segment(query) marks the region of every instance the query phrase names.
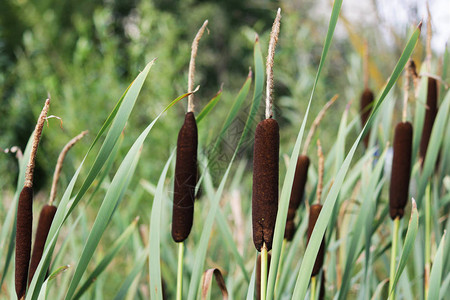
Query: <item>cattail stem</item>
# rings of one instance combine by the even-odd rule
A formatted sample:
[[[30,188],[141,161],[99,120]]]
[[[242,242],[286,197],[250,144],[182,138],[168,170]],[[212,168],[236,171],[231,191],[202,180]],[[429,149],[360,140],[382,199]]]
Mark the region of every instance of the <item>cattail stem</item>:
[[[315,300],[316,296],[316,276],[313,276],[311,279],[311,293],[310,298],[311,300]]]
[[[431,262],[431,197],[430,184],[428,184],[426,189],[425,200],[425,267],[424,290],[425,288],[424,294],[425,300],[427,300],[428,296],[429,285],[429,281]]]
[[[432,53],[431,46],[432,32],[431,19],[431,15],[428,1],[426,1],[427,17],[427,29],[426,48],[426,60],[428,71],[431,72],[431,63]]]
[[[363,51],[363,68],[364,84],[364,88],[367,89],[369,88],[369,51],[368,44],[367,40],[364,40]]]
[[[265,115],[266,119],[273,117],[273,107],[272,109],[273,101],[272,95],[273,89],[273,66],[274,62],[275,48],[277,43],[280,30],[281,9],[279,8],[275,19],[272,28],[269,45],[268,54],[266,65],[266,72],[267,76],[266,85],[266,106]]]
[[[261,293],[260,291],[261,296],[261,300],[266,300],[267,279],[268,261],[268,251],[266,246],[264,242],[262,249],[261,247]]]
[[[202,26],[197,33],[193,41],[191,48],[191,56],[189,65],[188,84],[188,92],[193,94],[188,96],[188,107],[187,112],[194,112],[194,94],[192,93],[194,89],[195,64],[195,60],[197,55],[198,47],[199,42],[205,30],[208,23],[207,19],[203,24]]]
[[[38,119],[35,129],[34,134],[32,147],[29,160],[26,171],[25,176],[25,181],[24,186],[32,188],[33,184],[33,177],[35,165],[37,149],[39,144],[43,128],[44,123],[48,112],[50,103],[50,99],[47,99]]]
[[[176,298],[177,300],[181,300],[182,298],[182,292],[183,266],[184,247],[184,243],[183,242],[179,242],[178,245],[179,245],[178,254],[178,259],[177,278],[177,287]]]
[[[307,150],[316,129],[322,120],[326,112],[333,103],[338,99],[339,95],[336,94],[330,99],[320,111],[313,122],[306,138],[303,150],[302,155],[307,155]]]
[[[67,153],[75,144],[77,142],[82,138],[89,132],[87,130],[82,132],[67,143],[61,152],[58,158],[54,173],[49,202],[50,203],[47,204],[52,205],[56,196],[57,188],[57,184],[59,180],[60,175],[63,163],[64,160]]]
[[[410,71],[409,73],[406,69],[405,71],[404,78],[403,90],[404,89],[403,107],[402,114],[402,122],[406,122],[407,116],[407,106],[409,95],[409,89]],[[411,61],[410,59],[409,64]]]
[[[399,230],[400,218],[396,217],[393,222],[392,244],[391,252],[390,269],[389,291],[389,300],[395,300],[396,298],[395,290],[393,290],[393,285],[395,276],[396,264],[396,260],[398,245],[398,240]]]
[[[324,165],[324,156],[323,154],[321,145],[320,140],[317,140],[318,154],[318,176],[317,195],[317,204],[320,204],[321,200],[322,193],[323,189],[323,185]]]

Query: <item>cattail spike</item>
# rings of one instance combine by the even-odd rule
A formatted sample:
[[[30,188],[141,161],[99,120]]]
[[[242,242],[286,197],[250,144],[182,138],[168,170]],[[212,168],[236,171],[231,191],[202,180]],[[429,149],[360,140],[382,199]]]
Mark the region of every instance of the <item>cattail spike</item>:
[[[313,231],[315,225],[320,213],[322,208],[322,204],[314,204],[310,206],[310,210],[308,226],[307,235],[308,236],[307,240],[307,244],[308,244]],[[319,273],[323,265],[325,250],[325,239],[323,238],[318,252],[312,272],[311,277],[317,276]]]
[[[411,170],[412,143],[413,129],[411,123],[407,122],[397,124],[395,131],[393,149],[393,156],[390,189],[390,215],[393,220],[397,217],[402,218],[404,213],[404,209],[407,203]]]
[[[191,48],[191,56],[189,65],[188,84],[188,91],[189,93],[193,92],[194,87],[195,67],[195,60],[197,55],[198,47],[199,42],[204,33],[205,30],[208,23],[207,19],[203,24],[202,26],[197,33],[193,41]],[[194,112],[194,94],[192,94],[188,96],[188,112]]]
[[[195,189],[197,178],[197,153],[198,135],[195,117],[193,112],[187,112],[184,123],[179,132],[177,144],[177,152],[175,172],[174,193],[172,228],[172,236],[175,242],[182,242],[187,238],[191,230],[193,222],[194,205],[195,199]]]
[[[265,119],[256,126],[255,136],[253,166],[252,209],[252,215],[253,237],[254,244],[257,250],[261,251],[262,244],[266,242],[267,250],[271,250],[276,217],[278,209],[278,192],[279,170],[279,143],[280,139],[278,122],[274,119]]]
[[[58,158],[54,173],[49,202],[49,205],[52,205],[53,202],[56,197],[57,188],[57,184],[59,180],[60,175],[63,163],[64,160],[67,153],[75,144],[77,142],[82,138],[89,132],[87,130],[82,132],[67,143],[61,152]]]
[[[304,195],[304,192],[307,179],[308,170],[310,161],[307,155],[302,155],[298,157],[294,178],[291,194],[288,211],[286,223],[285,233],[284,237],[289,241],[293,239],[296,229],[294,221],[297,209],[299,207]]]
[[[267,77],[266,88],[266,106],[265,115],[266,119],[273,117],[273,111],[272,107],[273,103],[272,95],[273,87],[273,66],[274,62],[275,48],[277,43],[280,30],[281,10],[279,7],[275,20],[273,24],[271,33],[270,38],[268,53],[266,64],[266,73]]]
[[[50,228],[57,209],[54,205],[45,205],[42,209],[39,217],[37,230],[36,233],[30,265],[29,272],[28,285],[31,281],[39,264],[42,257],[45,245]]]
[[[421,140],[420,145],[420,157],[422,160],[422,167],[425,158],[430,138],[434,122],[438,112],[437,99],[438,99],[437,82],[434,78],[428,78],[427,102],[427,106],[425,114],[425,118],[423,127]]]

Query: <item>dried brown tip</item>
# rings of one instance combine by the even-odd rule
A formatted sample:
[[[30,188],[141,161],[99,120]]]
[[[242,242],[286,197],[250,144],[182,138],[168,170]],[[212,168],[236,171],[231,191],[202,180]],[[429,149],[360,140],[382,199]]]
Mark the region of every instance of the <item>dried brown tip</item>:
[[[308,156],[304,155],[300,155],[298,158],[293,183],[287,216],[285,232],[284,236],[288,241],[292,241],[293,237],[295,233],[296,229],[294,221],[297,209],[299,207],[304,195],[304,192],[307,179],[308,170],[310,162]]]
[[[194,205],[195,199],[195,189],[197,177],[197,153],[198,135],[195,117],[193,112],[187,112],[184,123],[179,132],[177,144],[177,152],[175,173],[173,211],[172,226],[172,236],[175,242],[182,242],[187,238],[191,230],[193,222]]]
[[[279,145],[280,139],[278,122],[274,119],[266,119],[257,124],[255,135],[253,166],[252,208],[253,241],[257,250],[261,251],[262,244],[266,242],[267,250],[270,251],[272,247],[272,243],[275,224],[278,208],[278,192],[279,170]]]
[[[49,202],[49,205],[52,205],[53,202],[56,197],[57,189],[57,183],[58,183],[62,167],[65,157],[67,153],[75,144],[77,142],[82,138],[89,132],[87,130],[82,132],[67,143],[61,152],[58,158],[54,173]]]
[[[29,263],[30,263],[31,246],[32,242],[32,222],[33,218],[32,211],[33,191],[31,187],[24,186],[20,194],[19,198],[17,214],[16,233],[15,271],[15,288],[18,299],[20,299],[25,295],[27,284]]]
[[[257,300],[261,299],[261,254],[258,254],[256,268],[256,285],[255,289],[256,297]],[[268,257],[267,263],[268,265],[267,270],[268,268],[267,277],[268,277],[270,267],[271,259],[271,255],[272,254],[268,253]]]
[[[42,257],[45,245],[50,228],[57,209],[54,205],[45,205],[42,209],[39,217],[37,230],[36,232],[34,244],[31,259],[28,280],[29,285],[31,281]]]
[[[188,93],[192,93],[194,88],[195,66],[195,60],[197,55],[198,47],[199,42],[204,33],[205,30],[208,23],[207,19],[203,24],[202,26],[197,33],[193,41],[191,48],[191,56],[189,65],[188,84]],[[188,112],[193,112],[194,110],[194,106],[195,106],[193,101],[194,97],[194,94],[190,94],[188,98]]]
[[[307,234],[308,238],[307,239],[307,243],[309,243],[310,238],[312,234],[313,230],[320,213],[322,206],[321,204],[314,204],[310,206],[310,212],[309,217]],[[323,238],[318,252],[312,272],[311,277],[317,276],[321,269],[323,265],[325,249],[325,242],[324,238]]]
[[[313,136],[316,129],[320,124],[320,123],[325,115],[326,112],[333,103],[337,100],[339,96],[336,94],[330,99],[320,111],[313,122],[306,138],[302,154],[305,155],[307,154],[307,150],[311,141]]]
[[[411,158],[413,129],[411,123],[407,122],[403,122],[396,124],[393,147],[393,156],[390,189],[390,200],[389,204],[390,208],[390,215],[393,220],[397,217],[402,218],[404,213],[404,209],[407,203],[411,170]]]
[[[419,152],[422,159],[422,165],[423,167],[423,162],[425,158],[430,138],[433,125],[438,112],[437,99],[438,99],[437,94],[438,94],[437,89],[437,83],[436,79],[432,78],[428,78],[427,101],[427,105],[422,133],[420,145],[420,150]]]
[[[272,107],[273,103],[272,95],[273,87],[273,66],[274,62],[275,48],[277,43],[280,30],[281,10],[279,7],[275,20],[273,24],[271,33],[270,38],[268,53],[266,64],[266,73],[267,77],[266,86],[266,107],[265,114],[266,118],[271,118],[273,115],[273,111]]]
[[[31,152],[25,175],[25,181],[24,185],[31,188],[33,184],[33,176],[36,158],[37,149],[38,147],[43,128],[49,108],[50,103],[50,99],[47,99],[39,117],[35,128]]]
[[[366,88],[363,92],[360,99],[360,112],[361,126],[363,127],[366,123],[370,115],[373,106],[374,96],[373,92],[370,89]],[[368,131],[363,141],[366,148],[368,147],[369,140],[370,136],[370,131]]]

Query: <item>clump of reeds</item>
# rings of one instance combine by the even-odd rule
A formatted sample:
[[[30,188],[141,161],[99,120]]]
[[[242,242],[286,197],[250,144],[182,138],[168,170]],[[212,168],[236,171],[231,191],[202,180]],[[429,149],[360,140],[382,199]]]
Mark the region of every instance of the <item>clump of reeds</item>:
[[[57,206],[52,205],[56,197],[57,187],[64,159],[67,153],[81,138],[87,134],[87,131],[84,131],[72,139],[65,145],[58,158],[54,173],[49,202],[42,209],[40,213],[33,249],[30,265],[29,272],[28,285],[31,281],[42,257],[45,245],[50,228],[57,210]]]
[[[24,298],[27,286],[28,272],[30,260],[32,239],[32,227],[33,217],[32,213],[33,191],[33,178],[37,151],[45,120],[49,109],[50,99],[47,99],[38,120],[35,128],[30,156],[26,171],[24,186],[20,194],[17,211],[16,236],[15,269],[15,288],[18,299]]]
[[[307,154],[308,147],[311,141],[314,134],[315,130],[320,123],[329,107],[337,100],[338,96],[336,95],[331,99],[329,100],[321,110],[312,124],[305,142],[304,148],[302,154],[298,158],[294,178],[289,204],[284,237],[288,241],[292,240],[296,230],[296,226],[294,221],[298,207],[299,207],[304,195],[304,192],[307,180],[307,176],[310,162],[310,160]]]

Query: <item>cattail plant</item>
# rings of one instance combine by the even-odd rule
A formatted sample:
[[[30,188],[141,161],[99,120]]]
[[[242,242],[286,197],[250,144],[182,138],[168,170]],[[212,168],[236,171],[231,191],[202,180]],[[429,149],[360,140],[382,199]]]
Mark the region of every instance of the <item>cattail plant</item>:
[[[52,222],[57,210],[57,207],[53,205],[53,203],[56,197],[57,187],[64,159],[67,153],[80,139],[86,135],[88,131],[84,131],[67,143],[61,152],[58,158],[53,177],[52,185],[49,202],[42,209],[39,217],[37,229],[34,242],[29,271],[28,285],[30,283],[42,257],[45,245],[47,238]]]
[[[271,250],[278,207],[279,158],[279,144],[280,142],[278,122],[273,117],[273,111],[272,107],[273,103],[272,93],[273,87],[273,68],[275,49],[280,29],[281,9],[278,9],[276,17],[272,27],[270,38],[268,54],[266,65],[267,82],[266,83],[266,100],[265,119],[258,123],[255,132],[253,167],[252,212],[253,241],[256,249],[261,252],[261,278],[264,279],[267,275],[267,252]],[[261,299],[266,299],[266,279],[261,284]]]
[[[317,141],[318,151],[318,155],[319,159],[318,168],[319,172],[318,176],[317,195],[317,203],[310,206],[310,210],[308,223],[307,236],[307,244],[308,244],[314,228],[321,211],[322,207],[320,203],[323,187],[324,158],[320,142],[320,140]],[[324,259],[325,249],[325,238],[323,238],[317,255],[311,275],[311,299],[315,299],[316,285],[316,277],[319,273],[322,268]]]
[[[366,123],[370,115],[372,108],[374,99],[374,95],[369,86],[369,59],[368,44],[366,40],[364,43],[363,62],[364,84],[364,90],[361,95],[360,102],[360,114],[361,126],[363,127]],[[370,136],[370,131],[368,131],[363,141],[366,148],[368,147],[369,140]]]
[[[19,197],[17,212],[16,235],[15,271],[15,288],[18,299],[24,299],[27,286],[28,272],[30,260],[32,239],[32,226],[33,218],[32,213],[33,191],[33,179],[37,150],[45,121],[49,109],[50,99],[47,99],[39,117],[35,128],[30,156],[26,171],[24,186]]]
[[[194,95],[191,94],[188,99],[188,107],[184,123],[179,132],[177,143],[177,150],[174,185],[174,195],[172,221],[172,237],[179,246],[178,271],[177,282],[177,299],[182,299],[182,276],[183,254],[183,241],[189,236],[193,223],[193,219],[195,196],[195,188],[197,181],[197,172],[198,168],[197,161],[198,133],[194,112]],[[188,92],[192,93],[194,88],[195,60],[198,48],[198,44],[206,28],[208,21],[206,20],[196,35],[192,44],[191,57],[189,66],[188,83]]]
[[[409,186],[411,171],[412,145],[413,129],[412,124],[406,120],[407,114],[407,106],[409,94],[409,72],[405,72],[404,92],[404,96],[402,116],[402,122],[398,123],[395,128],[393,147],[393,156],[389,198],[389,209],[391,218],[394,222],[391,256],[389,291],[392,291],[395,271],[399,225],[400,220],[404,214],[404,209],[407,203],[408,198]],[[395,292],[390,293],[390,299],[395,299]]]
[[[422,166],[425,159],[433,125],[438,111],[438,103],[437,83],[436,79],[430,77],[428,78],[427,99],[425,117],[424,122],[421,139],[419,151],[420,157],[422,161]]]

